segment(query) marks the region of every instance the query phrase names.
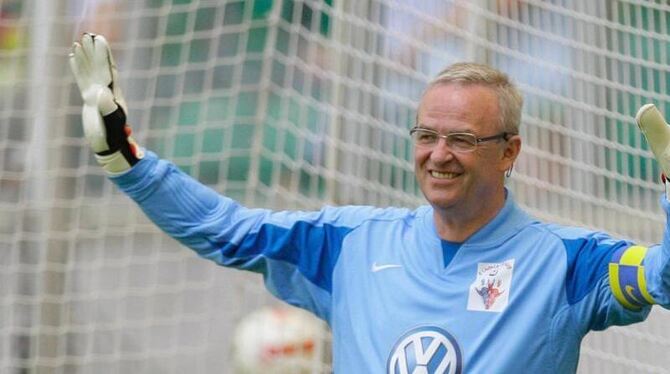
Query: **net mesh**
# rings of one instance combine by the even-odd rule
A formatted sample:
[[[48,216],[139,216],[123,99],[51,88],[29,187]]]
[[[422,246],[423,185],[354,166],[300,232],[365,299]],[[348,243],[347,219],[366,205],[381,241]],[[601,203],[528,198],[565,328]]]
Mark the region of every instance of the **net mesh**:
[[[512,75],[524,93],[523,151],[509,184],[520,204],[541,219],[596,228],[649,245],[661,239],[665,220],[659,207],[659,169],[632,119],[639,106],[650,101],[670,114],[668,53],[670,8],[665,1],[617,0],[572,1],[566,0],[250,0],[246,1],[190,0],[93,1],[75,0],[0,0],[0,253],[0,372],[113,373],[123,372],[192,373],[229,372],[226,362],[232,329],[243,315],[272,301],[262,289],[259,277],[222,269],[201,260],[153,227],[129,200],[117,192],[94,161],[82,136],[79,97],[65,59],[73,40],[84,30],[105,34],[113,47],[129,109],[129,117],[139,142],[213,188],[249,206],[311,210],[326,203],[413,206],[424,203],[414,181],[411,144],[407,132],[414,122],[417,102],[426,83],[447,63],[468,60],[490,64]],[[656,310],[646,323],[589,335],[582,348],[580,373],[667,373],[670,343],[668,312]],[[312,366],[314,372],[330,372],[328,362]]]

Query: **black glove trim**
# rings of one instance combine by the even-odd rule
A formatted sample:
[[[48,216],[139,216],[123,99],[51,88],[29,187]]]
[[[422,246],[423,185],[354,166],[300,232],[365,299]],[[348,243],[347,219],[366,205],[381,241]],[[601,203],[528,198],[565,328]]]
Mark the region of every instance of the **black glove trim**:
[[[126,116],[121,106],[118,106],[117,110],[107,115],[102,117],[105,126],[106,134],[106,141],[108,145],[108,150],[96,153],[99,155],[104,156],[110,155],[120,150],[124,157],[131,166],[136,164],[140,159],[135,154],[135,150],[128,140],[128,136],[126,132]]]

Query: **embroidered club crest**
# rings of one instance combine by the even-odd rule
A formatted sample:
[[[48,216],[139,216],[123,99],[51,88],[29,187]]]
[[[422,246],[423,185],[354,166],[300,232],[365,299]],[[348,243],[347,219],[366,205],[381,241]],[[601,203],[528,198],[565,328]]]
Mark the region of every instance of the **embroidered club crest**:
[[[475,281],[470,285],[467,309],[474,311],[501,312],[505,309],[508,304],[514,263],[514,258],[500,263],[479,263]]]

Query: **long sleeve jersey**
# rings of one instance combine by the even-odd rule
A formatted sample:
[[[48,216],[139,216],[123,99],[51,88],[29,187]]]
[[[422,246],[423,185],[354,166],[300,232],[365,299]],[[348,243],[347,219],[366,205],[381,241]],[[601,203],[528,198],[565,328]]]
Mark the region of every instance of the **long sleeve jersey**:
[[[445,267],[443,244],[436,231],[432,207],[424,205],[414,210],[360,206],[326,207],[316,212],[277,212],[261,209],[248,209],[193,180],[174,166],[150,153],[124,175],[111,178],[123,191],[136,201],[154,223],[199,255],[220,265],[261,273],[270,292],[286,302],[311,311],[330,325],[333,336],[333,364],[335,373],[563,373],[576,371],[581,340],[587,332],[645,320],[653,303],[670,306],[670,239],[666,229],[664,244],[645,248],[603,233],[539,222],[520,209],[508,191],[505,204],[497,216],[465,241]],[[669,213],[670,204],[663,199],[663,208]]]

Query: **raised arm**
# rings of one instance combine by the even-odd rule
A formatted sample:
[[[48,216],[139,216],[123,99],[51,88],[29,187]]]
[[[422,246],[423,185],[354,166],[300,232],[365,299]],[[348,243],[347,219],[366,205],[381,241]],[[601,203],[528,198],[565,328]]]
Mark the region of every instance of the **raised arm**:
[[[85,135],[98,161],[120,189],[135,201],[149,218],[165,232],[193,250],[199,255],[224,266],[247,270],[263,274],[267,288],[282,300],[312,311],[324,319],[329,320],[332,286],[332,273],[346,236],[362,222],[372,217],[383,214],[382,210],[365,207],[327,208],[314,212],[274,212],[263,209],[249,209],[205,186],[181,171],[173,164],[139,148],[131,136],[126,121],[126,105],[116,81],[116,70],[109,46],[102,36],[84,33],[80,43],[75,43],[69,60],[84,101],[82,116]]]
[[[661,199],[661,203],[666,215],[666,228],[662,244],[648,248],[639,246],[634,246],[617,251],[613,256],[610,265],[610,284],[615,297],[626,309],[637,310],[646,305],[659,304],[666,308],[670,308],[670,233],[668,229],[668,220],[670,216],[670,183],[666,176],[670,174],[670,127],[656,107],[652,104],[647,104],[640,108],[636,116],[636,122],[645,136],[658,163],[663,172],[662,179],[666,192]]]

